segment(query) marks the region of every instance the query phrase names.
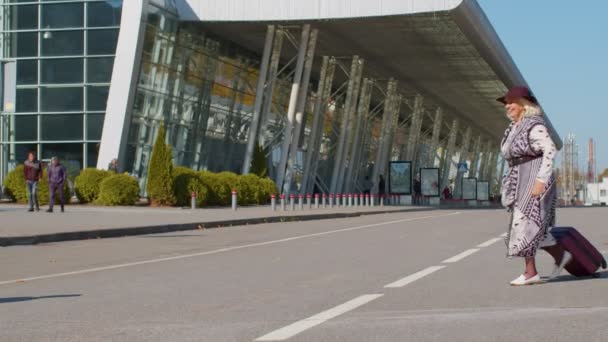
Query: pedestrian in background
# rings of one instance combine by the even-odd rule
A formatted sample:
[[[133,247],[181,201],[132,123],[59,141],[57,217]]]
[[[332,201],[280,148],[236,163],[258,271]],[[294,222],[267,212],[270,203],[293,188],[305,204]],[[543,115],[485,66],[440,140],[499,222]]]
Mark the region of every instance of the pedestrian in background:
[[[385,187],[386,189],[385,181],[383,175],[381,175],[379,176],[378,189],[378,195],[380,198],[384,198],[385,194]]]
[[[422,193],[420,177],[417,175],[414,182],[414,188],[413,186],[414,194],[414,204],[416,205],[420,205],[422,201],[421,202],[422,197]]]
[[[50,197],[49,208],[46,212],[52,213],[55,202],[55,195],[58,190],[61,208],[61,212],[64,212],[64,206],[65,202],[64,193],[64,189],[65,183],[67,179],[67,172],[65,168],[59,161],[57,157],[53,157],[51,160],[51,164],[48,169],[48,173],[49,195]]]
[[[538,248],[555,245],[556,241],[548,230],[555,225],[555,214],[556,184],[553,169],[553,164],[556,153],[556,147],[550,136],[540,105],[527,87],[514,87],[504,96],[496,100],[503,103],[511,123],[505,132],[501,145],[501,153],[509,165],[509,170],[503,180],[502,189],[502,203],[511,213],[511,221],[506,240],[508,258],[520,257],[525,259],[525,272],[510,283],[512,285],[528,285],[540,283],[541,279],[536,268],[535,258]]]
[[[38,187],[38,182],[42,180],[42,166],[41,162],[37,160],[35,152],[29,152],[27,160],[24,163],[24,176],[25,176],[29,202],[29,207],[28,212],[33,212],[34,210],[39,211],[39,203],[37,191]]]
[[[362,186],[363,184],[364,193],[365,195],[369,195],[373,186],[373,183],[370,181],[369,176],[365,176],[364,180]]]
[[[109,163],[108,167],[108,171],[115,172],[113,173],[118,173],[118,162],[116,158],[115,158]]]

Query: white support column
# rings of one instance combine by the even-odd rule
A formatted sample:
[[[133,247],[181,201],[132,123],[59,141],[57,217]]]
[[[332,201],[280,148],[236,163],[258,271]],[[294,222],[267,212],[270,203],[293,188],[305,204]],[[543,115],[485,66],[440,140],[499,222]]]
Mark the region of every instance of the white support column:
[[[331,95],[336,66],[336,59],[333,57],[330,59],[325,83],[320,104],[321,105],[314,107],[320,111],[319,116],[319,134],[314,142],[313,148],[314,154],[313,152],[309,175],[310,179],[308,183],[308,192],[313,191],[316,180],[317,171],[319,163],[319,154],[323,137],[323,130],[327,106]]]
[[[405,157],[408,160],[413,162],[412,166],[415,171],[417,169],[415,163],[417,148],[419,145],[419,139],[421,131],[423,116],[423,100],[422,96],[418,95],[415,98],[410,127]]]
[[[390,145],[389,138],[390,140],[390,130],[392,129],[393,119],[393,108],[395,105],[396,92],[397,88],[397,82],[392,78],[388,83],[386,99],[384,105],[384,109],[381,132],[376,152],[376,158],[372,175],[372,181],[374,184],[373,190],[376,194],[378,191],[378,179],[381,174],[386,177],[384,174],[386,167],[384,159],[388,149],[387,145]]]
[[[132,0],[123,2],[120,29],[121,33],[118,38],[110,88],[108,98],[97,165],[97,169],[106,169],[110,161],[116,157],[119,161],[119,165],[124,165],[127,141],[130,124],[135,92],[136,92],[145,33],[147,16],[148,0]]]
[[[295,119],[295,115],[303,71],[306,54],[306,50],[308,45],[310,33],[310,25],[306,24],[303,28],[298,53],[296,68],[293,82],[291,92],[287,116],[287,121],[284,131],[283,142],[281,150],[281,156],[278,169],[277,170],[277,179],[276,184],[282,194],[284,191],[284,180],[286,172],[287,160],[288,154],[293,132],[292,133]]]
[[[322,130],[321,119],[324,115],[326,106],[324,101],[324,95],[325,83],[327,80],[327,73],[329,65],[329,56],[323,56],[323,58],[316,95],[313,113],[313,120],[310,137],[307,148],[303,172],[302,190],[309,193],[309,185],[312,177],[314,183],[314,177],[311,173],[311,168],[314,154],[319,152],[315,149],[317,138],[323,134]]]
[[[265,135],[269,121],[269,117],[272,106],[275,85],[277,81],[278,74],[278,70],[282,49],[285,32],[280,28],[275,31],[274,47],[273,46],[271,59],[266,88],[263,95],[264,99],[261,112],[261,125],[258,133],[261,146],[266,144],[266,137]]]
[[[472,158],[471,165],[469,169],[469,177],[473,178],[477,178],[477,172],[479,164],[480,158],[480,152],[482,138],[480,134],[475,140],[472,150]]]
[[[470,125],[466,130],[461,145],[460,153],[459,158],[459,163],[463,163],[467,162],[469,150],[472,132]],[[462,198],[462,189],[464,174],[463,172],[458,172],[457,175],[455,191],[455,198]]]
[[[340,132],[338,140],[338,144],[331,181],[330,190],[333,193],[337,193],[341,191],[340,183],[344,180],[339,179],[341,168],[344,167],[343,163],[343,156],[346,151],[347,128],[350,120],[352,102],[353,100],[353,94],[355,86],[355,80],[359,66],[359,57],[354,55],[351,65],[346,97],[340,128]]]
[[[488,181],[487,176],[488,169],[490,161],[489,159],[491,152],[491,147],[492,143],[491,141],[487,141],[483,154],[481,161],[481,165],[479,173],[479,178],[484,181]]]
[[[346,143],[343,152],[341,164],[342,166],[340,169],[338,179],[338,192],[352,192],[349,190],[345,190],[345,186],[347,182],[345,178],[347,168],[352,169],[352,160],[353,154],[349,154],[353,139],[353,132],[357,119],[357,105],[360,100],[359,94],[360,94],[361,83],[363,72],[364,60],[359,58],[356,72],[353,92],[351,100],[349,119],[346,133]]]
[[[398,128],[399,121],[399,117],[402,101],[402,96],[395,94],[394,97],[393,104],[391,109],[392,115],[391,127],[389,131],[389,139],[388,137],[383,163],[385,170],[387,169],[388,163],[392,158],[391,157],[393,150],[394,137]]]
[[[266,84],[266,80],[268,72],[275,31],[275,25],[269,25],[267,29],[266,37],[256,90],[256,95],[248,139],[242,170],[242,174],[248,174],[250,169],[254,151],[257,142],[258,130],[260,122],[262,106],[264,98],[264,91]]]
[[[360,153],[361,149],[360,146],[363,140],[362,135],[369,111],[369,108],[371,100],[372,90],[373,90],[371,80],[366,78],[363,82],[361,93],[361,97],[357,111],[356,125],[354,133],[354,141],[351,150],[351,156],[346,177],[346,191],[350,193],[353,192],[358,181],[358,178],[352,178],[356,174],[355,170],[359,168],[360,158]]]
[[[307,50],[301,89],[300,90],[295,118],[295,123],[291,145],[288,157],[287,171],[285,183],[286,192],[290,193],[292,179],[295,172],[295,165],[297,161],[297,153],[299,145],[299,140],[305,124],[303,121],[304,111],[305,111],[308,98],[309,83],[313,64],[318,33],[318,29],[313,29],[310,34],[310,38]],[[301,190],[304,195],[304,188],[302,185]]]
[[[459,127],[459,123],[458,119],[455,119],[452,124],[446,148],[445,156],[443,164],[443,170],[440,171],[443,173],[442,180],[442,187],[449,185],[449,178],[451,166],[456,144],[456,140]]]
[[[440,135],[441,133],[441,129],[443,122],[443,112],[441,108],[437,108],[434,119],[432,136],[431,141],[429,148],[429,153],[427,161],[425,166],[430,167],[435,167],[435,161],[439,144]]]

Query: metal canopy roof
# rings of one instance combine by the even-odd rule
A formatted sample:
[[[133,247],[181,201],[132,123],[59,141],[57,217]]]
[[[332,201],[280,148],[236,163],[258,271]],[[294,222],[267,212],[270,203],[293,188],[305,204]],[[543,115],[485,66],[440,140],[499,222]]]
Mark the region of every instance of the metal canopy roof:
[[[472,126],[475,130],[498,143],[508,123],[503,106],[494,99],[504,94],[507,88],[519,84],[527,84],[478,5],[475,1],[465,1],[454,9],[429,13],[361,17],[357,18],[278,21],[221,21],[200,23],[204,29],[254,51],[262,51],[267,24],[292,25],[305,22],[320,30],[316,55],[343,56],[358,55],[365,59],[364,77],[383,79],[393,77],[398,80],[401,93],[411,98],[416,94],[423,94],[425,108],[430,111],[440,106],[448,116],[461,118],[463,124]],[[561,140],[547,118],[555,143],[561,148]],[[284,48],[284,60],[291,58],[295,52]]]

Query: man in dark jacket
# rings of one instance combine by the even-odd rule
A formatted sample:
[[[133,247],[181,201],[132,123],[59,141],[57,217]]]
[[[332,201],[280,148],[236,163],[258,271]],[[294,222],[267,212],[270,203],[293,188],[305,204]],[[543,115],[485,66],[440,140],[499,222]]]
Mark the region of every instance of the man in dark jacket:
[[[42,164],[36,158],[35,152],[28,152],[28,159],[24,163],[24,174],[26,181],[28,194],[29,204],[29,208],[28,212],[33,212],[35,207],[36,211],[39,211],[39,203],[37,193],[38,183],[42,178]]]
[[[67,172],[64,166],[60,164],[57,157],[53,157],[51,160],[51,164],[48,169],[48,180],[50,197],[49,208],[46,212],[52,213],[55,200],[55,194],[58,190],[59,193],[61,209],[61,212],[64,212],[64,186],[67,179]]]

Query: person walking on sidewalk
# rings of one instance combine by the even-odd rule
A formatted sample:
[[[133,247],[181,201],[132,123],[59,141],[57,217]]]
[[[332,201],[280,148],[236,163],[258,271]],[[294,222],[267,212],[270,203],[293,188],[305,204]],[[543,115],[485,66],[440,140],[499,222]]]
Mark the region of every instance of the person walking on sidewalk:
[[[512,122],[506,130],[501,143],[501,153],[510,166],[503,180],[501,191],[502,195],[502,204],[511,214],[511,221],[506,238],[507,250],[507,258],[518,257],[525,259],[525,272],[509,284],[516,286],[537,284],[541,282],[535,263],[537,248],[555,245],[556,241],[548,231],[555,225],[556,181],[553,171],[553,164],[556,153],[556,147],[544,120],[542,111],[536,99],[527,87],[514,87],[504,96],[497,100],[505,105],[507,115]]]
[[[29,207],[28,212],[33,212],[34,210],[39,211],[39,204],[37,191],[39,182],[42,178],[42,166],[41,162],[37,160],[35,152],[29,152],[27,160],[24,163],[24,176],[25,176],[29,202]]]
[[[64,206],[65,202],[64,193],[64,186],[67,179],[67,172],[64,166],[60,164],[57,157],[53,157],[51,160],[51,164],[48,169],[48,173],[49,195],[50,197],[49,208],[46,212],[52,213],[55,202],[55,196],[56,192],[59,192],[59,196],[61,208],[61,212],[64,212]]]

